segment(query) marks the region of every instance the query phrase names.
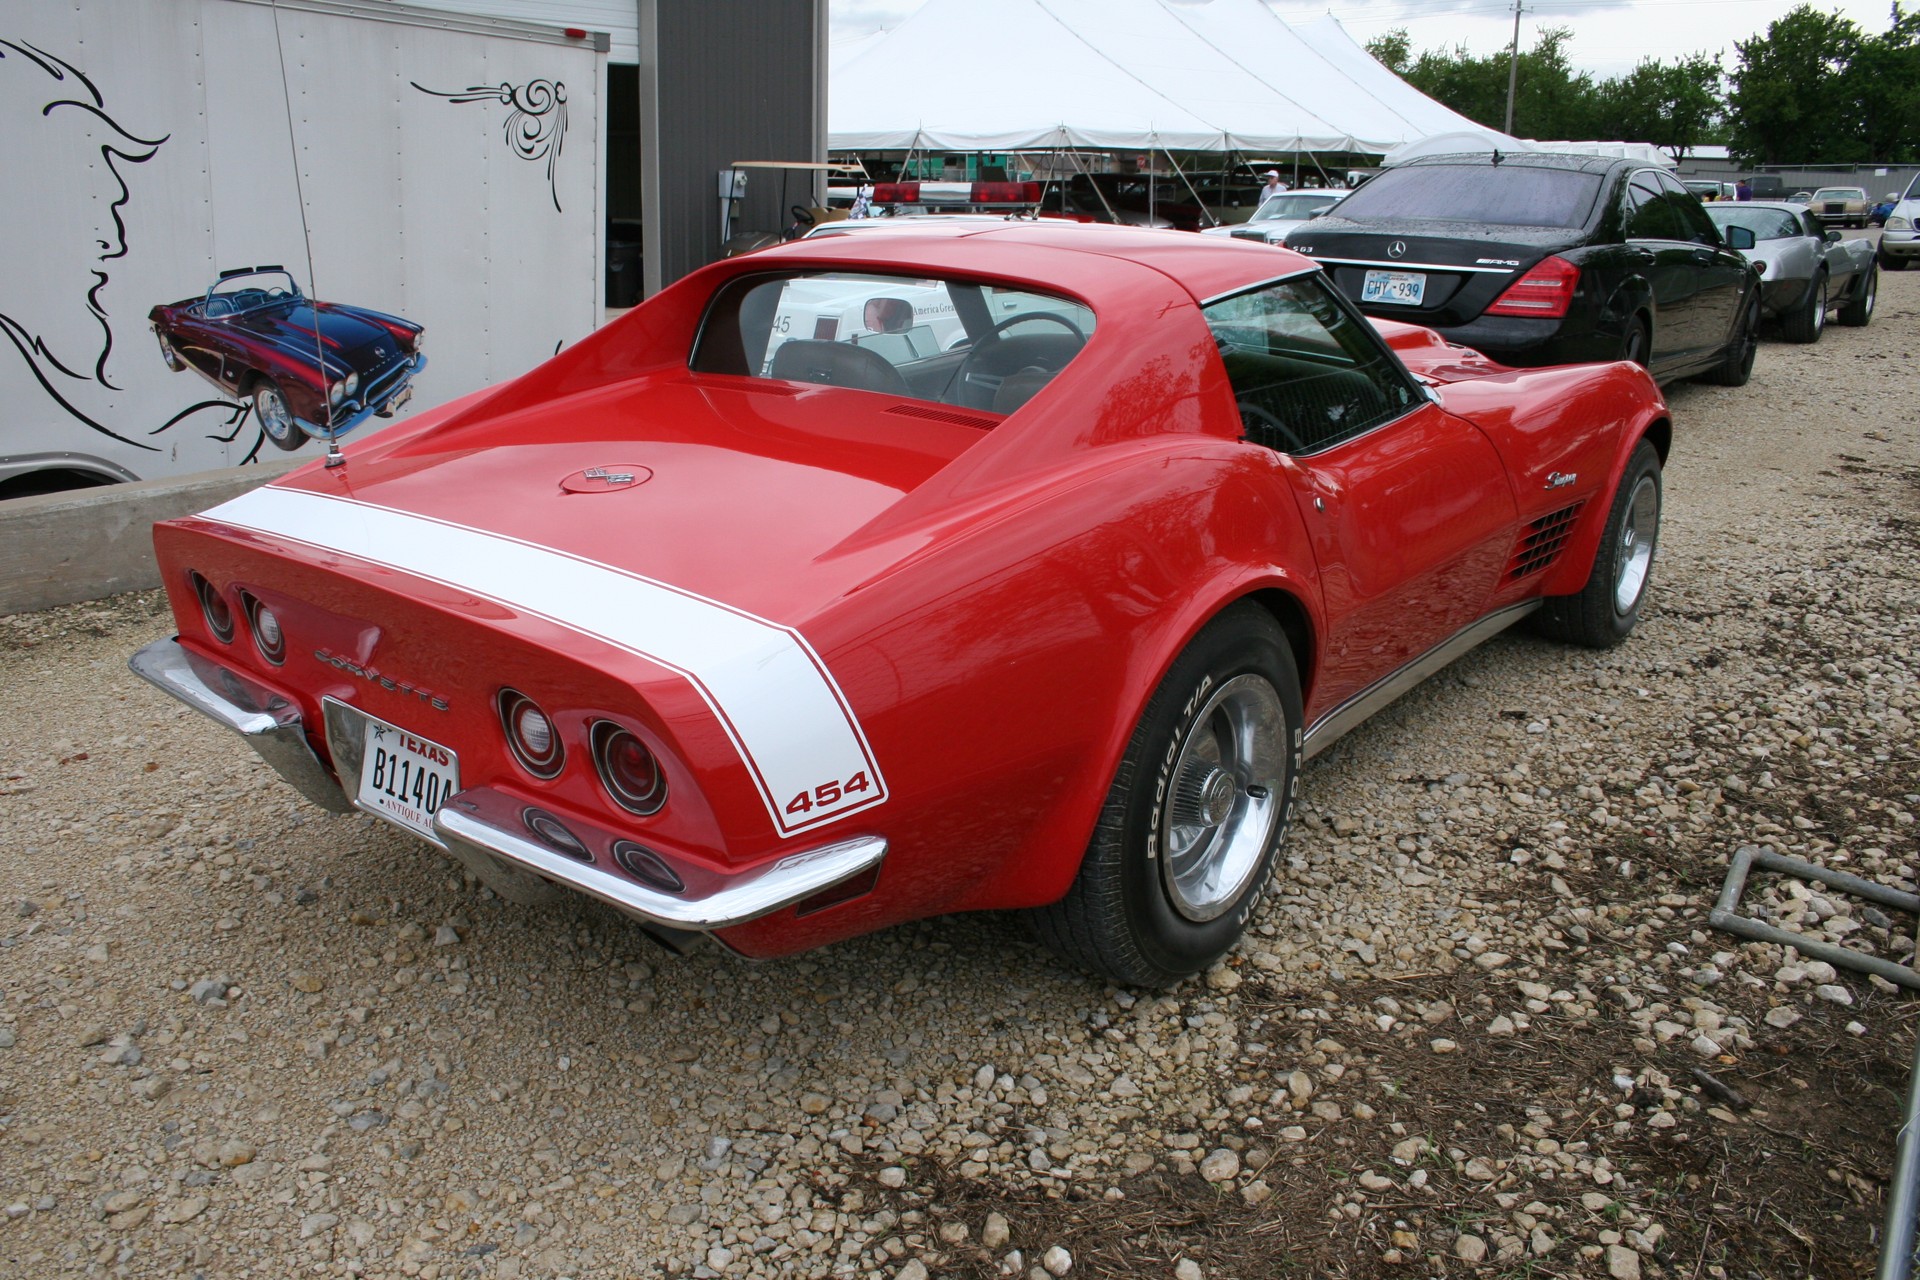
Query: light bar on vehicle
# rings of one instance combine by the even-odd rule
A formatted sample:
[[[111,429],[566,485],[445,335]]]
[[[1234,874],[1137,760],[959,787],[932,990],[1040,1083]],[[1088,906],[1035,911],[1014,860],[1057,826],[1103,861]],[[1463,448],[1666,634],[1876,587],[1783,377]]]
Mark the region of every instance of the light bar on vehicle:
[[[876,183],[871,198],[876,205],[919,204],[948,206],[1027,207],[1039,205],[1042,197],[1042,183],[1035,181],[979,181],[968,183],[904,181]]]

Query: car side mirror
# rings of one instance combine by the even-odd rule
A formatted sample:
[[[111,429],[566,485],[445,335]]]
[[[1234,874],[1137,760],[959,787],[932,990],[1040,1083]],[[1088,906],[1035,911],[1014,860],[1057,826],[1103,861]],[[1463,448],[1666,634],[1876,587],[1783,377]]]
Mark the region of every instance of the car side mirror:
[[[1745,251],[1753,249],[1757,243],[1755,233],[1749,228],[1741,226],[1730,226],[1726,232],[1727,243],[1730,248],[1740,251]]]
[[[911,302],[906,299],[894,297],[877,297],[867,300],[864,307],[863,318],[865,327],[873,332],[885,334],[895,334],[904,333],[913,326],[913,308]]]
[[[1842,232],[1838,229],[1829,228],[1824,231],[1824,241],[1831,243],[1839,243],[1843,238]]]

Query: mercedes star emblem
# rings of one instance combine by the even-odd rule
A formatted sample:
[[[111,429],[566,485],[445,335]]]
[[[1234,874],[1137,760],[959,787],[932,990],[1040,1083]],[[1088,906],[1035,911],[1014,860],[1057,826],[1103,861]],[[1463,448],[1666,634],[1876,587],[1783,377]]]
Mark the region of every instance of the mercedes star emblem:
[[[1390,243],[1387,249],[1387,253],[1390,258],[1398,259],[1405,256],[1407,249],[1404,241],[1397,240]]]

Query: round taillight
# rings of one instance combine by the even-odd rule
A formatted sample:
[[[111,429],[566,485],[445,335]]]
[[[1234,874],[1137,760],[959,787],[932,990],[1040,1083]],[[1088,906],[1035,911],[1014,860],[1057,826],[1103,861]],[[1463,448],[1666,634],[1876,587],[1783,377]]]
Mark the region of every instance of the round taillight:
[[[514,690],[502,690],[498,698],[498,706],[508,744],[517,761],[530,773],[542,780],[558,775],[564,760],[564,751],[553,722],[529,697]]]
[[[619,840],[612,845],[611,852],[616,863],[636,879],[651,887],[673,893],[684,892],[683,879],[655,852],[628,840]]]
[[[197,572],[189,571],[189,581],[202,610],[203,616],[211,632],[223,643],[231,642],[234,632],[234,614],[228,602],[210,582]]]
[[[522,821],[527,830],[544,845],[563,855],[581,862],[593,863],[593,857],[582,842],[554,815],[542,809],[528,807],[522,811]]]
[[[642,816],[658,812],[666,798],[666,780],[657,758],[633,732],[610,722],[600,721],[592,729],[592,743],[597,772],[611,798],[624,809]]]
[[[278,665],[284,662],[286,646],[285,637],[275,614],[254,596],[243,592],[242,601],[257,648],[263,657],[271,663]]]

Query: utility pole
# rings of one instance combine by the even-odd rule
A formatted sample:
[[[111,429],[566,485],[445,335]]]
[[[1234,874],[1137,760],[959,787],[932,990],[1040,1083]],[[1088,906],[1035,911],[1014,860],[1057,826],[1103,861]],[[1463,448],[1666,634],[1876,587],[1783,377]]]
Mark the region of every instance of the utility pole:
[[[1512,136],[1514,125],[1514,107],[1517,82],[1517,60],[1520,29],[1520,20],[1523,9],[1522,0],[1514,0],[1514,32],[1510,55],[1509,81],[1505,115],[1504,132]]]

